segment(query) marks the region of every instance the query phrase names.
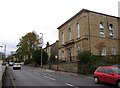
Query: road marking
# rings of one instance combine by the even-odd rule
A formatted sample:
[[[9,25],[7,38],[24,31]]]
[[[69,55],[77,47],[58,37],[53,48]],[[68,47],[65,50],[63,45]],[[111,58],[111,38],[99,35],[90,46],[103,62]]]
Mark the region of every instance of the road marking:
[[[10,71],[8,69],[10,77],[10,78],[13,84],[13,87],[16,88],[15,84],[14,79],[12,76]]]
[[[41,75],[37,72],[33,72],[37,75]]]
[[[55,72],[55,71],[47,69],[46,70],[46,71],[51,72]]]
[[[74,85],[68,83],[64,83],[69,86],[74,87]]]
[[[79,88],[69,83],[65,83],[66,85],[72,87],[77,88]]]
[[[46,73],[42,73],[44,75],[48,75]]]
[[[56,79],[46,76],[43,77],[56,81]]]

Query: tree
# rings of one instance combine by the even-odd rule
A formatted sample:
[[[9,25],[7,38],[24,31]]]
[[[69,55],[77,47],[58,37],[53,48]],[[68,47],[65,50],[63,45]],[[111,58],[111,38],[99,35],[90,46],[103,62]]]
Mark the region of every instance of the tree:
[[[49,60],[49,69],[51,69],[52,64],[55,63],[55,55],[53,54],[51,54]]]
[[[18,58],[23,57],[27,55],[29,59],[30,57],[31,59],[33,51],[39,48],[40,43],[39,38],[39,36],[35,33],[37,32],[32,31],[34,32],[30,32],[28,33],[24,36],[20,38],[20,41],[17,46],[18,48],[16,51],[17,56]]]
[[[38,49],[34,51],[32,55],[33,56],[32,59],[34,62],[34,63],[39,65],[41,62],[41,49]],[[48,59],[48,56],[46,52],[42,50],[42,56],[43,56],[42,60],[42,64],[46,64]]]
[[[46,47],[49,47],[49,42],[47,42]]]
[[[90,51],[81,51],[83,52],[79,52],[77,58],[78,59],[80,63],[85,64],[89,63],[91,60],[92,55]]]

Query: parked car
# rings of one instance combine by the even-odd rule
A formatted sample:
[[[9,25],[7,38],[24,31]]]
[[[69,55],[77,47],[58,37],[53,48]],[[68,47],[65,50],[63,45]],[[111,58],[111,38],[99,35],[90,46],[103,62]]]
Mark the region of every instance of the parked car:
[[[24,65],[24,62],[20,62],[20,65]]]
[[[20,70],[21,68],[21,67],[20,63],[14,63],[13,68],[13,70]]]
[[[120,64],[115,64],[111,66],[116,66],[120,67]]]
[[[101,82],[113,84],[117,85],[118,88],[120,88],[120,68],[117,66],[101,66],[97,68],[94,73],[94,82],[96,83],[100,83]]]
[[[9,66],[13,66],[13,62],[9,62]]]

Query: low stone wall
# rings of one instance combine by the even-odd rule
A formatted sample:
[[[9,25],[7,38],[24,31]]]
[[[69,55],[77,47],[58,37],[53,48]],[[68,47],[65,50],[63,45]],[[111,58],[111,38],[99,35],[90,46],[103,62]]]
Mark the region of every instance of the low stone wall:
[[[49,69],[49,65],[43,65],[43,68],[48,69]]]
[[[62,71],[70,72],[74,73],[78,73],[78,66],[77,62],[72,62],[68,63],[60,63],[59,66],[59,70]]]
[[[78,63],[76,62],[67,62],[69,63],[65,62],[64,63],[54,64],[52,64],[51,69],[53,70],[57,70],[65,72],[78,73]],[[43,68],[48,69],[49,69],[49,66],[48,65],[44,65]]]

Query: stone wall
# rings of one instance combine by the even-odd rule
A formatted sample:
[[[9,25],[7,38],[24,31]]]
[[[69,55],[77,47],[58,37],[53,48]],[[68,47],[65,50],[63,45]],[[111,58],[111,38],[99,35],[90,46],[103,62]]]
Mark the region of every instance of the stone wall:
[[[57,69],[57,64],[52,65],[51,69],[53,70],[57,70],[65,72],[78,73],[78,63],[76,62],[71,62],[69,63],[65,62],[63,63],[59,63],[58,67]]]

